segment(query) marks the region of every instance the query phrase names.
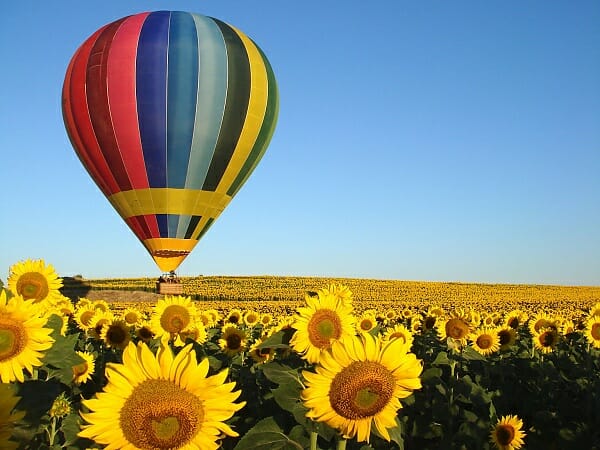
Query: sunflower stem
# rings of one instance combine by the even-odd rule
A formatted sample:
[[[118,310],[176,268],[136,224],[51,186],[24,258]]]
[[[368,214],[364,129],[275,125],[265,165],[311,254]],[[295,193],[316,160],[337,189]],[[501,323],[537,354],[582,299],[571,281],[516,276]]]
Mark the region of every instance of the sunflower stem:
[[[49,441],[49,445],[51,448],[54,444],[54,440],[56,435],[56,422],[57,418],[56,417],[52,417],[51,422],[51,426],[50,430],[46,429],[48,436]]]
[[[311,431],[310,436],[310,450],[317,450],[317,445],[318,433],[314,431]]]
[[[337,442],[336,450],[345,450],[346,448],[347,440],[343,438],[341,440],[340,438]]]

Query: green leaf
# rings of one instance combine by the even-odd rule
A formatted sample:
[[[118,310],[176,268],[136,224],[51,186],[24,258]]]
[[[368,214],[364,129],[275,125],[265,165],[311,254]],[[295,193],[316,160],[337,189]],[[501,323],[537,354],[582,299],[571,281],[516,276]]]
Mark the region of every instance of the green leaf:
[[[273,395],[275,400],[280,407],[285,410],[291,412],[300,400],[300,389],[295,386],[291,384],[280,384],[277,388],[272,390]]]
[[[269,362],[261,366],[264,375],[271,381],[279,385],[284,384],[291,384],[296,385],[302,388],[302,384],[299,375],[298,370],[277,362]]]
[[[447,353],[445,352],[439,352],[432,364],[433,365],[450,365],[451,361],[448,357]]]
[[[399,450],[404,450],[404,441],[402,431],[402,422],[399,421],[398,416],[395,417],[396,425],[394,428],[388,429],[388,432],[392,441],[397,443],[399,447]]]
[[[80,430],[80,421],[78,413],[73,412],[63,419],[61,425],[61,429],[64,434],[65,438],[65,445],[69,445],[73,443],[80,438],[76,435]]]
[[[487,359],[471,347],[469,346],[468,346],[463,349],[462,354],[463,358],[467,360],[476,361],[487,361]]]
[[[443,371],[439,368],[431,367],[423,372],[421,376],[422,383],[428,381],[432,379],[440,379],[443,373]]]
[[[296,330],[288,328],[277,332],[272,335],[260,344],[257,348],[260,349],[272,349],[281,348],[285,349],[289,348],[289,343],[291,338],[295,331]]]
[[[275,450],[284,449],[288,450],[292,449],[303,450],[305,447],[300,443],[288,437],[275,421],[273,417],[268,417],[260,421],[243,436],[234,448],[234,450],[242,450],[263,449],[267,448],[271,450]]]

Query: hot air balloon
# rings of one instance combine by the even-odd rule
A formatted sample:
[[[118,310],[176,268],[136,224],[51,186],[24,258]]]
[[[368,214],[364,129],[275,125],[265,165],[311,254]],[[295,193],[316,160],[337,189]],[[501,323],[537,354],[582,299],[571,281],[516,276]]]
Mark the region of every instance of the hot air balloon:
[[[79,158],[93,180],[150,254],[162,272],[174,272],[226,207],[259,163],[274,133],[279,107],[277,85],[271,66],[260,48],[241,31],[215,18],[181,11],[158,11],[136,14],[119,19],[97,30],[77,49],[68,66],[62,92],[63,118],[68,135]]]

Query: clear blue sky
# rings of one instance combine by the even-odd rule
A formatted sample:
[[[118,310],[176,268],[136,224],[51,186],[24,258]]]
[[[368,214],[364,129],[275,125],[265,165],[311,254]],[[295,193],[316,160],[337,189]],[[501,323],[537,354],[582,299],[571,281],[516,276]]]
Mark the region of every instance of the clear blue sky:
[[[0,278],[5,280],[11,264],[27,258],[44,258],[62,276],[80,274],[88,278],[158,276],[159,271],[147,252],[101,194],[76,157],[62,123],[61,90],[66,67],[76,48],[99,27],[131,13],[164,9],[188,11],[216,17],[244,31],[264,50],[274,69],[280,92],[280,116],[273,140],[259,167],[179,269],[181,275],[212,274],[248,275],[257,274],[331,276],[418,280],[600,285],[600,1],[429,2],[379,1],[161,1],[19,1],[4,4],[0,30],[2,69],[0,76],[0,145],[2,157],[0,184]]]

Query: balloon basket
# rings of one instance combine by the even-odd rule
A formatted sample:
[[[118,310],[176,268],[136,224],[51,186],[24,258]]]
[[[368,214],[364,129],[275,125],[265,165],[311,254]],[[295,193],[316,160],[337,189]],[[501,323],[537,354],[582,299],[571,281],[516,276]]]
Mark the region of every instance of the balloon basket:
[[[156,293],[163,295],[183,295],[183,285],[178,278],[172,275],[166,276],[167,277],[161,276],[156,283]]]

